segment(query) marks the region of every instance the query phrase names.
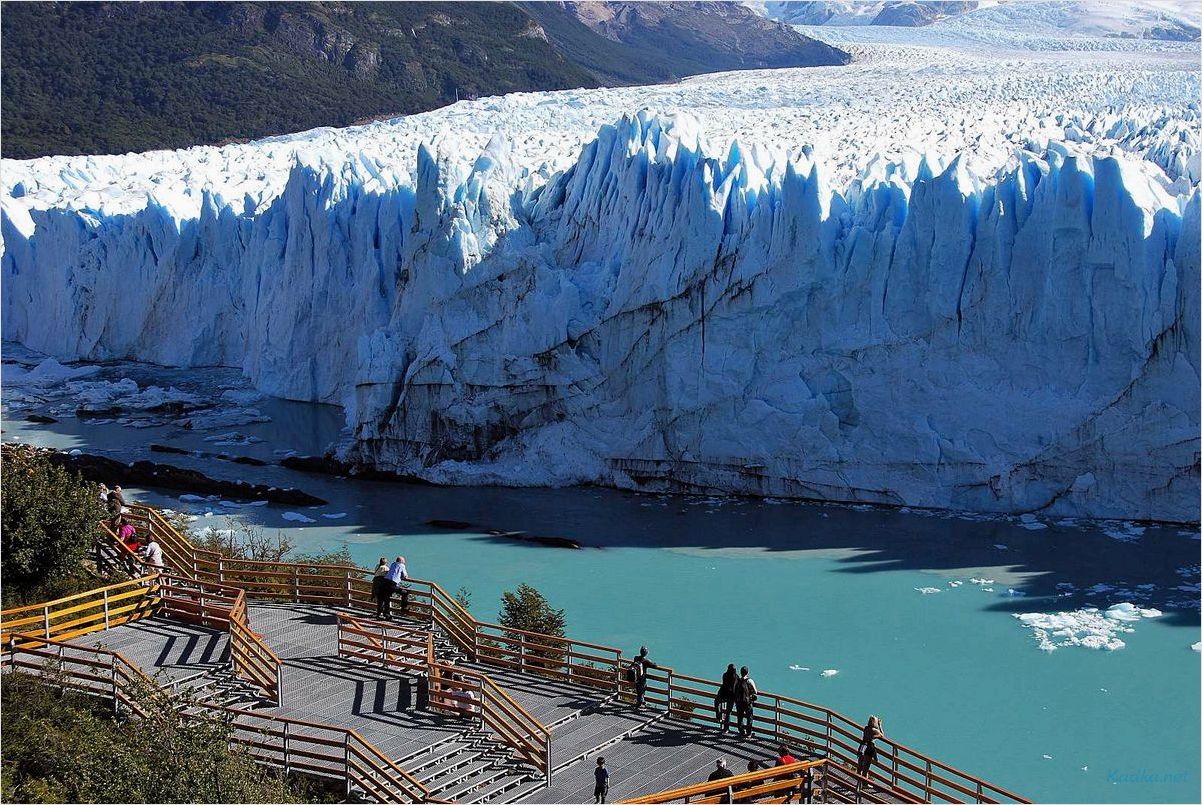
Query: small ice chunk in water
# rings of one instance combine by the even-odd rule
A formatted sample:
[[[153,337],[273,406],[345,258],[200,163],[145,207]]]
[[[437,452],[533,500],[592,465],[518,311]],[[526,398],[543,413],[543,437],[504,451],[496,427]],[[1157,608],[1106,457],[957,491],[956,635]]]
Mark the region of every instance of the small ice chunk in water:
[[[919,588],[913,588],[917,591],[924,595],[927,595],[941,592],[940,588],[930,587],[923,587]]]
[[[811,669],[808,667],[801,666],[797,664],[792,664],[789,666],[789,670],[796,671],[808,671]]]
[[[1202,641],[1199,641],[1191,646],[1192,650],[1199,652],[1202,652]]]
[[[328,513],[322,514],[323,518],[331,520],[335,520],[342,519],[348,515],[344,512],[339,512],[337,513]]]
[[[821,676],[827,678],[835,676],[839,673],[837,669],[826,669],[821,672]]]
[[[294,522],[307,523],[315,523],[316,520],[305,515],[295,512],[289,511],[282,514],[283,519]]]

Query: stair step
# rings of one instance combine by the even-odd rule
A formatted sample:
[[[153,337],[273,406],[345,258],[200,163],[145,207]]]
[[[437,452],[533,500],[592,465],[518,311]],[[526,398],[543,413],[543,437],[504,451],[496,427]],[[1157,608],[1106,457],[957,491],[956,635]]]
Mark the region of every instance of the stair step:
[[[520,784],[512,788],[505,790],[500,797],[486,801],[491,801],[501,803],[513,803],[518,802],[527,796],[547,785],[542,778],[536,778]],[[487,800],[472,800],[475,802],[482,802]]]
[[[463,785],[474,779],[487,775],[491,772],[498,773],[504,773],[508,771],[493,760],[477,759],[477,760],[433,779],[433,784],[427,783],[433,793],[440,795],[448,789]]]
[[[500,797],[516,787],[531,781],[530,775],[524,774],[520,775],[510,774],[486,784],[483,788],[468,792],[460,796],[460,801],[468,803],[481,803],[499,801]]]
[[[422,765],[419,770],[407,769],[412,775],[423,783],[428,785],[432,782],[465,766],[479,760],[481,752],[469,747],[446,755]]]
[[[527,775],[502,767],[494,767],[486,772],[463,781],[454,787],[442,788],[437,792],[438,798],[453,801],[472,800],[489,797],[527,779]]]

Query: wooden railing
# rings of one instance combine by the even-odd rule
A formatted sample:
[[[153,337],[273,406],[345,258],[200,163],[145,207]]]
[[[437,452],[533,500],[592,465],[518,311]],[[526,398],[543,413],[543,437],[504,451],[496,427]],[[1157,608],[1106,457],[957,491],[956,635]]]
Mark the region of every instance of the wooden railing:
[[[230,741],[245,747],[257,762],[285,770],[345,780],[348,794],[357,785],[370,800],[383,803],[432,801],[428,789],[353,730],[253,711],[195,702],[183,717],[219,719],[231,728]],[[148,695],[165,695],[161,687],[117,652],[83,646],[21,634],[12,636],[6,660],[10,670],[44,675],[48,683],[87,694],[110,698],[116,707],[123,706],[136,713],[147,715],[143,703]]]
[[[432,630],[366,619],[338,613],[338,657],[387,665],[407,672],[427,675],[429,708],[455,716],[476,719],[518,758],[538,770],[549,783],[551,777],[550,752],[550,731],[485,674],[477,670],[440,662],[435,657]]]
[[[432,623],[470,657],[484,664],[568,681],[631,698],[634,694],[624,675],[626,660],[617,648],[513,629],[477,621],[435,582],[411,579],[409,616]],[[370,609],[371,571],[349,566],[258,562],[224,559],[214,552],[194,548],[156,510],[134,505],[131,513],[159,539],[172,567],[197,579],[240,586],[254,599],[320,603]],[[1028,802],[1020,796],[888,739],[877,739],[878,758],[868,775],[876,786],[897,790],[899,798],[912,797],[935,802]],[[854,768],[862,725],[830,709],[785,696],[762,692],[754,709],[753,730],[757,736],[791,742],[800,749]],[[647,702],[667,709],[674,717],[713,725],[713,699],[720,684],[714,681],[675,673],[671,668],[653,669],[648,677]]]
[[[814,802],[825,802],[824,774],[828,761],[820,759],[769,768],[668,790],[653,794],[619,800],[634,805],[649,805],[661,803],[702,803],[776,801],[799,789],[802,784],[801,776],[807,772],[811,775],[811,787]],[[801,797],[795,794],[792,801],[801,801]]]
[[[59,638],[64,640],[142,619],[151,615],[157,603],[158,583],[154,577],[146,579],[137,579],[110,585],[43,603],[13,608],[0,612],[0,641],[7,647],[11,635],[18,633],[38,635],[44,638]]]

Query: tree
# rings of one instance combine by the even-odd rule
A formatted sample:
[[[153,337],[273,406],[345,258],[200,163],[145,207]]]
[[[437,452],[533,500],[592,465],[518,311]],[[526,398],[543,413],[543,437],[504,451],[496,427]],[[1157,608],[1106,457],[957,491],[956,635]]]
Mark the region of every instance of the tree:
[[[85,483],[79,476],[51,464],[45,452],[32,447],[5,445],[0,483],[3,505],[0,509],[0,529],[4,533],[0,545],[0,572],[4,578],[3,595],[5,603],[41,600],[70,593],[78,587],[77,578],[90,575],[90,585],[96,581],[84,562],[97,536],[98,523],[107,515],[95,484]]]
[[[535,667],[557,672],[563,668],[566,658],[566,640],[554,638],[563,638],[566,633],[566,617],[563,609],[555,609],[539,591],[530,585],[521,583],[515,592],[503,591],[501,609],[497,618],[512,642],[522,641],[536,644],[523,652],[529,657],[533,658],[531,664]],[[516,630],[538,633],[539,638],[520,634]]]

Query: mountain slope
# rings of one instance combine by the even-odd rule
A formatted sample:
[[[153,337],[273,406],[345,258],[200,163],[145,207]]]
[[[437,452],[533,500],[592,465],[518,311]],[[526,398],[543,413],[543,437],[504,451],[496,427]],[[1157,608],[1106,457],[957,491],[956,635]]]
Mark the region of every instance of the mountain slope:
[[[802,35],[783,24],[766,19],[745,6],[732,3],[700,3],[576,2],[554,3],[531,2],[519,4],[542,26],[551,42],[576,63],[584,67],[605,84],[672,80],[694,74],[725,70],[846,64],[850,58],[842,51]]]
[[[454,3],[9,3],[0,17],[3,156],[19,159],[51,154],[113,153],[235,141],[429,110],[467,97],[595,86],[601,81],[626,84],[653,83],[694,73],[742,67],[841,63],[847,56],[734,4],[715,4],[701,11],[680,3],[658,9],[655,23],[634,26],[630,44],[605,38],[580,21],[574,9],[564,4]]]

